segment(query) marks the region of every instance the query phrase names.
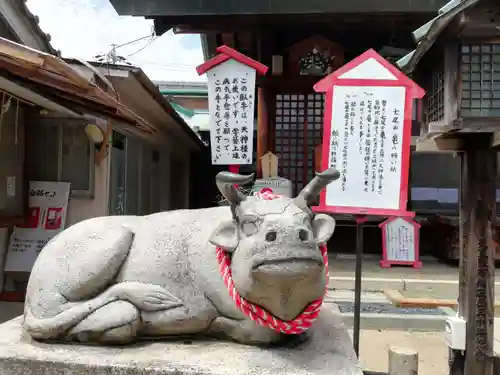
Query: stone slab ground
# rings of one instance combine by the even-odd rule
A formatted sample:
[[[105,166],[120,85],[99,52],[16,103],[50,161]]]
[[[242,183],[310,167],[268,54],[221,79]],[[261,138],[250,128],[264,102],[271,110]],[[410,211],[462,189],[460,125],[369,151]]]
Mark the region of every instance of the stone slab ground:
[[[423,268],[418,270],[408,267],[396,267],[384,269],[379,266],[380,256],[366,255],[363,257],[362,290],[366,292],[374,291],[397,290],[407,297],[419,298],[458,299],[458,267],[444,263],[432,257],[422,257]],[[329,261],[329,273],[330,277],[329,284],[329,289],[348,290],[354,290],[355,258],[351,255],[331,254]],[[496,268],[495,295],[500,296],[500,268]]]
[[[419,375],[445,375],[449,373],[448,364],[448,350],[444,341],[444,332],[414,332],[394,331],[362,330],[360,338],[360,363],[363,370],[376,372],[387,373],[388,369],[388,348],[391,346],[397,346],[416,350],[419,354]]]

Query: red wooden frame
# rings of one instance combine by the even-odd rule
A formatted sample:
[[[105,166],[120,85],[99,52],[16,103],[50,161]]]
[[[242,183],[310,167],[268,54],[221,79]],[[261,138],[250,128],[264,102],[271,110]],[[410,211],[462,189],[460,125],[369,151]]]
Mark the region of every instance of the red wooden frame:
[[[218,46],[216,50],[219,54],[200,65],[196,69],[198,75],[202,75],[214,67],[230,59],[233,59],[252,68],[256,70],[257,74],[264,75],[269,71],[267,66],[237,51],[227,46],[223,45],[224,46]]]
[[[408,186],[410,155],[412,112],[413,100],[416,98],[420,99],[425,95],[425,91],[372,49],[370,49],[315,84],[313,89],[317,92],[324,92],[326,97],[323,133],[322,171],[329,167],[329,153],[331,130],[333,90],[335,86],[367,86],[390,87],[405,87],[406,91],[403,128],[402,153],[402,169],[399,205],[398,209],[378,209],[366,207],[336,206],[326,206],[326,189],[323,189],[320,195],[320,206],[312,208],[316,212],[337,213],[363,215],[390,216],[413,216],[406,209],[408,193]],[[341,78],[342,75],[352,70],[370,58],[374,59],[395,76],[397,80],[377,79],[372,78],[360,79]]]
[[[223,45],[216,48],[216,50],[219,54],[200,65],[196,69],[197,73],[201,76],[216,66],[230,59],[233,59],[256,70],[257,74],[264,75],[269,71],[267,66],[225,45]],[[230,165],[230,172],[235,173],[239,173],[239,166],[235,165]]]
[[[380,266],[383,268],[389,268],[393,265],[409,265],[416,269],[421,269],[423,265],[419,257],[419,245],[420,247],[419,235],[421,225],[417,222],[408,217],[391,217],[378,225],[382,232],[382,259],[380,262]],[[400,218],[412,225],[414,232],[414,245],[415,243],[414,260],[412,261],[395,261],[387,259],[386,236],[386,226],[391,222],[399,218]]]

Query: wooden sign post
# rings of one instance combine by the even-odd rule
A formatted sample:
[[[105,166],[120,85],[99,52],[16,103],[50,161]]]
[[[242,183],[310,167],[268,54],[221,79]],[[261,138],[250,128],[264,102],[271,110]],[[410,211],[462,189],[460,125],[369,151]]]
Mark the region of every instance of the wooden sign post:
[[[361,259],[363,251],[363,224],[368,215],[405,217],[414,215],[406,211],[407,201],[410,150],[412,107],[414,98],[422,98],[425,91],[373,50],[369,50],[364,53],[320,81],[314,87],[314,91],[326,93],[322,159],[322,169],[334,167],[342,173],[339,182],[328,185],[320,194],[320,206],[315,208],[316,212],[352,214],[357,218],[354,335],[354,348],[359,354],[359,334],[361,291]]]
[[[219,54],[197,67],[197,73],[201,75],[206,73],[208,80],[208,93],[210,118],[210,134],[212,165],[228,165],[231,172],[238,173],[240,165],[253,164],[253,159],[254,105],[255,99],[256,74],[266,75],[268,67],[227,46],[221,46],[216,49]]]
[[[262,158],[261,156],[262,176],[263,179],[278,177],[278,158],[275,154],[271,152],[267,152]]]

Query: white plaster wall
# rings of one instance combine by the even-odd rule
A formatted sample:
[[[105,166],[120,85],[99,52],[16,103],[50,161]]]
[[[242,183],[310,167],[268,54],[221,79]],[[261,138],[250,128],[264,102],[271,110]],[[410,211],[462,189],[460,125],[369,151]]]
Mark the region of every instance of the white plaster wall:
[[[169,145],[166,145],[160,152],[160,174],[159,178],[161,187],[161,202],[160,206],[162,211],[168,211],[171,207],[171,190],[170,186],[171,170],[171,159],[170,155],[171,151]]]
[[[110,154],[100,164],[95,166],[94,183],[94,198],[80,198],[70,197],[66,227],[68,227],[74,224],[89,218],[107,215],[109,206],[108,202],[109,190],[109,182]],[[110,147],[110,152],[112,148]]]

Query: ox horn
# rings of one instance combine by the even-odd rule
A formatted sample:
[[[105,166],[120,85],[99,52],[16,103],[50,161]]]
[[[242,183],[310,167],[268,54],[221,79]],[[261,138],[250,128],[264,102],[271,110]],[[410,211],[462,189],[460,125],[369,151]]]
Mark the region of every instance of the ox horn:
[[[340,177],[340,172],[334,168],[330,168],[322,172],[316,172],[315,176],[302,190],[294,200],[295,204],[299,207],[304,209],[308,209],[315,201],[322,189],[332,182],[336,180]]]
[[[248,175],[243,175],[231,173],[232,172],[223,171],[216,174],[216,183],[218,188],[220,192],[229,202],[232,206],[239,204],[247,198],[241,191],[234,186],[236,184],[240,184],[244,185],[252,181],[254,177],[254,174]]]

